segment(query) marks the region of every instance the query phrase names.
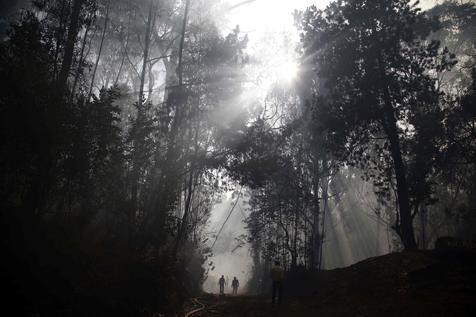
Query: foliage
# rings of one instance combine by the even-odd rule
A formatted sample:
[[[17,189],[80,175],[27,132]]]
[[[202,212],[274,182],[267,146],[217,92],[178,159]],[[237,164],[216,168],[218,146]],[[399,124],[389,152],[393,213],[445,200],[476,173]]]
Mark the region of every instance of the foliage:
[[[378,2],[360,1],[338,1],[332,4],[323,12],[311,7],[304,15],[302,38],[305,56],[313,56],[312,60],[316,65],[321,85],[318,89],[314,105],[318,129],[328,135],[328,141],[333,151],[349,164],[365,169],[378,189],[378,193],[388,198],[388,192],[395,186],[399,209],[395,226],[406,248],[416,248],[411,221],[421,204],[432,202],[430,177],[434,170],[443,136],[441,101],[444,92],[438,90],[435,75],[449,69],[455,64],[454,57],[446,48],[440,49],[438,42],[425,39],[438,25],[437,21],[426,17],[418,8],[409,5],[409,1],[391,1],[383,0]]]
[[[159,10],[152,1],[111,1],[74,0],[70,1],[34,1],[31,12],[26,10],[13,24],[5,40],[0,45],[0,69],[6,77],[0,97],[2,156],[0,160],[2,224],[6,226],[2,232],[6,261],[1,264],[5,287],[10,287],[10,305],[24,308],[23,314],[135,316],[177,311],[186,297],[198,293],[206,273],[203,265],[211,253],[202,243],[211,208],[223,190],[214,186],[218,177],[212,170],[221,165],[224,142],[217,137],[216,115],[224,111],[223,96],[240,92],[241,69],[246,62],[246,40],[237,29],[227,36],[222,36],[215,26],[192,15],[187,21],[183,7],[176,1],[160,1]],[[176,75],[179,68],[185,83],[177,88]]]

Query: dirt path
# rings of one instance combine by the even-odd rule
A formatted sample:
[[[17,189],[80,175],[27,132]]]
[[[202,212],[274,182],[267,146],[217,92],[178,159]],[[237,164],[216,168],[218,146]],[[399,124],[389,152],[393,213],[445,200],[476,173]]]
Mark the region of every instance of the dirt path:
[[[350,316],[369,317],[404,317],[421,316],[444,317],[473,317],[476,310],[476,253],[466,253],[455,256],[447,256],[432,252],[414,252],[396,253],[369,259],[346,268],[315,272],[304,271],[289,277],[285,284],[284,303],[280,305],[272,305],[268,296],[220,296],[209,294],[204,294],[190,302],[182,316],[191,317],[205,316],[216,317],[256,317],[260,316],[287,317],[313,316],[326,317],[346,317]]]
[[[197,308],[195,308],[191,310],[185,314],[185,317],[199,316],[200,312],[204,311],[206,308],[205,304],[197,298],[193,298],[192,300],[192,304],[200,306]]]
[[[288,314],[290,312],[291,302],[280,306],[271,304],[267,298],[256,296],[222,296],[207,294],[193,299],[187,313],[184,314],[184,317],[202,317],[206,316],[215,317],[213,316],[220,317],[263,316],[293,316]]]
[[[475,310],[474,294],[448,294],[448,292],[430,291],[431,294],[411,295],[412,299],[407,296],[388,296],[384,294],[364,295],[366,296],[351,295],[345,299],[340,297],[330,298],[289,299],[281,305],[272,305],[269,298],[253,296],[229,296],[221,297],[214,295],[204,295],[193,300],[193,302],[182,316],[187,317],[296,317],[306,316],[339,317],[357,316],[362,317],[379,317],[384,315],[390,317],[428,316],[443,317],[453,316],[458,317],[464,317],[475,316],[470,312]]]

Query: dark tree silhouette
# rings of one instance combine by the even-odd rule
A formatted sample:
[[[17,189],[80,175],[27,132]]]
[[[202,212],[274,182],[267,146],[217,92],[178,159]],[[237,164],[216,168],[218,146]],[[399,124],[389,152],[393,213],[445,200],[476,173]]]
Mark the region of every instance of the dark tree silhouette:
[[[442,93],[435,88],[436,77],[429,73],[446,70],[454,64],[446,50],[441,51],[437,42],[425,41],[426,36],[438,26],[437,21],[428,18],[406,0],[398,1],[387,0],[376,1],[333,2],[324,12],[312,7],[304,13],[303,34],[304,59],[316,65],[320,85],[314,105],[332,147],[350,163],[356,163],[363,167],[371,162],[370,153],[371,140],[377,138],[385,140],[376,159],[378,173],[373,176],[378,185],[384,176],[390,184],[395,179],[399,213],[395,227],[406,249],[417,248],[413,228],[412,199],[410,191],[410,161],[415,161],[419,167],[431,165],[434,148],[426,147],[424,157],[408,152],[409,143],[416,142],[420,148],[433,140],[423,140],[436,130],[424,131],[425,120],[431,120],[430,116],[438,117],[439,99]],[[391,162],[391,174],[385,177],[386,169]],[[427,175],[419,175],[421,183]],[[414,203],[419,204],[419,196]],[[378,167],[381,161],[386,162]]]

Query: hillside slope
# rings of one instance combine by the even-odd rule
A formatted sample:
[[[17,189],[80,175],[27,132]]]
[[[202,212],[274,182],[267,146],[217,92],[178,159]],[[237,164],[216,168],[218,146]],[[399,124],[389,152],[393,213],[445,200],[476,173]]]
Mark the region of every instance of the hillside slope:
[[[476,311],[476,255],[472,252],[454,254],[444,254],[427,251],[429,252],[412,252],[396,253],[365,260],[349,267],[321,272],[306,272],[296,273],[287,279],[285,286],[285,303],[280,306],[272,306],[268,297],[230,297],[220,298],[208,295],[201,299],[207,308],[201,312],[201,316],[322,316],[326,317],[351,316],[473,316]]]

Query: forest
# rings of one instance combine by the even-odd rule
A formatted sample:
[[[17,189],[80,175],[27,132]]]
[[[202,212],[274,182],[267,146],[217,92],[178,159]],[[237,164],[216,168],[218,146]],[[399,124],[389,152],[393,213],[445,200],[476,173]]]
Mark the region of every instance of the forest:
[[[238,309],[265,305],[271,288],[270,269],[277,260],[284,269],[285,298],[299,292],[318,297],[280,311],[262,311],[254,316],[313,316],[317,306],[325,312],[320,316],[404,316],[406,312],[349,314],[327,310],[339,295],[321,295],[321,290],[354,281],[348,292],[371,287],[347,271],[330,270],[382,255],[379,265],[364,261],[357,268],[369,276],[415,264],[419,269],[404,271],[412,283],[406,294],[425,294],[434,284],[438,291],[429,295],[436,308],[454,304],[455,310],[436,309],[420,316],[469,316],[476,297],[476,2],[458,1],[362,0],[302,1],[306,6],[289,12],[295,33],[264,34],[262,38],[239,25],[224,27],[237,11],[260,2],[232,0],[19,0],[0,2],[0,176],[0,196],[2,249],[1,274],[4,308],[19,316],[182,316],[191,300],[229,309],[199,316],[253,316]],[[227,220],[239,208],[243,214],[246,234],[235,238],[232,252],[246,245],[252,262],[240,289],[254,299],[232,299],[219,305],[201,286],[220,267],[212,260]],[[219,230],[210,230],[210,220],[225,196],[230,197],[229,215]],[[262,19],[284,0],[277,0],[247,19]],[[375,306],[375,290],[355,302],[357,306]],[[408,310],[419,311],[428,301],[418,297]],[[456,274],[438,284],[432,277],[450,271]],[[381,286],[388,298],[395,298],[391,282]],[[317,279],[318,292],[308,283]],[[392,282],[399,273],[387,273]],[[384,300],[378,305],[393,305]]]

